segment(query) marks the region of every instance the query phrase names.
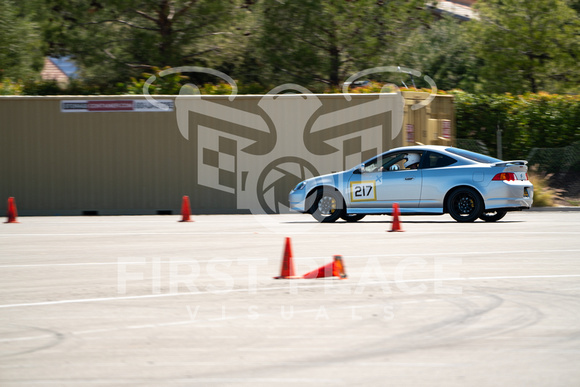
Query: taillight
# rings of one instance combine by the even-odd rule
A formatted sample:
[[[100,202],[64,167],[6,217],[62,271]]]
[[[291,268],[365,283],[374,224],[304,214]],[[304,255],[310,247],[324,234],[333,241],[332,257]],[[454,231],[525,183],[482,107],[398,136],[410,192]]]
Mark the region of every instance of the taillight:
[[[499,173],[494,176],[492,180],[495,181],[512,181],[517,180],[516,177],[515,173],[510,172],[504,173],[506,172],[502,173]]]
[[[528,174],[527,173],[525,174],[526,180],[529,180]]]

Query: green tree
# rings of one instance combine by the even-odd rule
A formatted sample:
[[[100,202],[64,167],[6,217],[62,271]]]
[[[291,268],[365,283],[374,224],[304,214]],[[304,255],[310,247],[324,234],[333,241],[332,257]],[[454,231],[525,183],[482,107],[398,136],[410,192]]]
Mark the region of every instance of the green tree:
[[[263,0],[258,10],[262,13],[260,31],[261,35],[258,42],[264,73],[275,83],[292,81],[308,87],[336,87],[354,72],[378,65],[394,65],[390,59],[386,64],[382,59],[386,53],[393,52],[396,44],[415,26],[427,18],[427,13],[422,7],[425,1],[329,0],[295,0],[289,1]]]
[[[42,42],[38,26],[30,20],[30,15],[22,11],[17,2],[13,0],[0,0],[0,82],[3,78],[22,79],[28,79],[33,77],[42,67],[43,61],[42,48]]]
[[[471,49],[472,44],[466,34],[467,24],[452,17],[445,17],[427,26],[422,26],[413,31],[405,41],[399,46],[396,58],[398,64],[418,70],[434,79],[438,87],[443,90],[449,90],[457,88],[465,90],[472,90],[477,80],[477,65],[478,61]]]
[[[577,63],[580,56],[580,23],[577,12],[570,8],[566,0],[547,0],[537,1],[515,0],[488,0],[479,2],[475,5],[481,19],[469,22],[476,55],[484,62],[480,72],[483,90],[487,92],[512,92],[519,93],[528,91],[535,92],[542,90],[553,92],[560,92],[577,88],[580,72]]]
[[[237,33],[234,21],[239,1],[232,0],[45,0],[50,7],[51,21],[45,25],[46,37],[52,52],[58,55],[70,54],[81,66],[84,77],[97,82],[126,81],[130,77],[156,67],[175,67],[185,65],[215,66],[220,64],[222,56],[226,55],[229,37]]]
[[[572,8],[577,12],[580,12],[580,0],[568,0],[568,5]]]

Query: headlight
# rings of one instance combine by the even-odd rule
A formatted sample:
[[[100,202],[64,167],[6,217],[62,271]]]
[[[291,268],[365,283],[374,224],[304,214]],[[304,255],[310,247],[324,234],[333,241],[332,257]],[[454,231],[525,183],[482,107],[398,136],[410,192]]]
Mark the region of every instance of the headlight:
[[[303,181],[299,183],[294,189],[294,191],[296,191],[304,189],[304,188],[306,184],[307,183]]]

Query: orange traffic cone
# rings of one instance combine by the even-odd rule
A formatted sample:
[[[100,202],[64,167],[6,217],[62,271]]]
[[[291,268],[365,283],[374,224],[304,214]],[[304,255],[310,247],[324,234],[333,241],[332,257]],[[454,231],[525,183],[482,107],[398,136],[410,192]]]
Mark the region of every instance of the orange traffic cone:
[[[338,277],[341,279],[346,279],[347,277],[341,255],[335,255],[332,262],[317,269],[308,273],[304,274],[302,278],[306,279],[310,279],[330,277]]]
[[[298,279],[303,277],[295,276],[295,272],[294,268],[292,251],[291,249],[290,238],[286,237],[285,242],[285,247],[283,257],[281,272],[280,276],[273,278],[276,279]]]
[[[182,215],[182,220],[179,221],[181,222],[193,222],[190,217],[191,212],[190,207],[189,197],[187,196],[183,196],[182,205],[182,211],[181,209]]]
[[[400,214],[400,211],[398,203],[394,203],[393,206],[393,215],[392,228],[389,232],[403,232],[399,218]]]
[[[16,220],[17,218],[17,211],[15,203],[13,197],[9,197],[8,200],[7,221],[4,223],[20,223]]]

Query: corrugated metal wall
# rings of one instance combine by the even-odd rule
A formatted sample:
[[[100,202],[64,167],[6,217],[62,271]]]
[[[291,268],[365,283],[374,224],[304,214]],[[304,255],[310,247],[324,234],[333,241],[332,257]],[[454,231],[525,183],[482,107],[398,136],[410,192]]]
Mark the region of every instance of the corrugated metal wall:
[[[20,215],[144,214],[179,213],[182,195],[190,196],[193,213],[231,213],[253,211],[258,205],[268,213],[278,204],[268,204],[287,194],[298,177],[341,170],[392,147],[403,145],[403,131],[391,129],[403,121],[395,112],[396,98],[356,94],[348,102],[343,95],[312,95],[315,99],[298,95],[260,96],[238,96],[231,102],[227,96],[206,96],[176,101],[175,111],[166,112],[61,112],[61,100],[144,100],[135,96],[65,97],[0,97],[0,211],[6,212],[6,198],[14,196]],[[298,168],[292,179],[280,179],[275,199],[262,191],[272,178],[265,171],[268,166],[271,173]],[[155,97],[175,101],[175,96]],[[313,170],[303,175],[309,164]]]
[[[15,196],[20,214],[58,215],[81,214],[85,211],[98,211],[103,214],[112,213],[151,213],[152,209],[171,209],[179,205],[180,194],[187,190],[186,165],[193,162],[186,149],[188,144],[182,140],[176,128],[175,115],[170,113],[128,112],[60,113],[60,98],[53,97],[0,99],[0,109],[3,120],[1,125],[0,180],[2,197]],[[169,200],[172,195],[177,204]]]

